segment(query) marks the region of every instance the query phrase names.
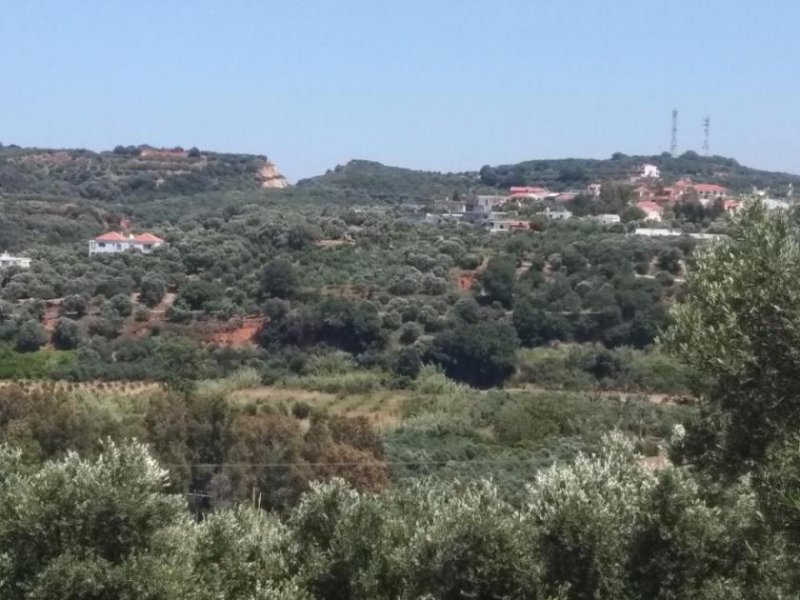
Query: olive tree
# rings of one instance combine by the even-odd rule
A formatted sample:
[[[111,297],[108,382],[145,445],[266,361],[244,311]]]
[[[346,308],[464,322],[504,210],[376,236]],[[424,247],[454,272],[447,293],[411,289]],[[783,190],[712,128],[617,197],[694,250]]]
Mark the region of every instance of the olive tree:
[[[681,448],[684,457],[701,464],[712,465],[716,471],[733,475],[750,470],[762,461],[769,445],[785,434],[800,429],[800,261],[798,234],[784,213],[768,211],[761,203],[755,202],[744,208],[732,227],[728,238],[698,252],[696,262],[688,275],[684,303],[674,309],[674,325],[663,335],[663,342],[672,353],[705,375],[711,383],[703,394],[703,418],[689,430]]]

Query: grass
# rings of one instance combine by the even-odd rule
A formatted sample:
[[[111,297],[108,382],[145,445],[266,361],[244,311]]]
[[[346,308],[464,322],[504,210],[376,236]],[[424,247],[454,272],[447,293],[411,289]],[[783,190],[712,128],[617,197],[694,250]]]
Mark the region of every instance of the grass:
[[[25,353],[17,352],[14,348],[8,345],[0,345],[0,379],[48,379],[58,370],[68,367],[76,361],[75,351],[70,351],[50,349],[41,349],[35,352]]]
[[[262,406],[280,410],[289,409],[296,403],[301,402],[307,404],[314,413],[348,416],[366,416],[377,426],[383,428],[395,425],[402,419],[405,404],[409,393],[401,390],[380,390],[366,393],[340,394],[288,387],[262,386],[234,392],[228,397],[234,405],[257,408]]]

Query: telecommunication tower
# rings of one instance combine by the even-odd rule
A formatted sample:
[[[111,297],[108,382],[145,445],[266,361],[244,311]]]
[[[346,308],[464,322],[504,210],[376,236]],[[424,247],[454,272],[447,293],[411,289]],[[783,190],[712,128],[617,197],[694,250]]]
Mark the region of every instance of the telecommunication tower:
[[[673,157],[675,157],[677,152],[677,135],[678,113],[677,109],[673,109],[672,114],[671,140],[670,147],[670,152]]]
[[[709,144],[710,130],[710,117],[706,117],[703,121],[704,137],[703,150],[705,155],[708,155],[710,146]]]

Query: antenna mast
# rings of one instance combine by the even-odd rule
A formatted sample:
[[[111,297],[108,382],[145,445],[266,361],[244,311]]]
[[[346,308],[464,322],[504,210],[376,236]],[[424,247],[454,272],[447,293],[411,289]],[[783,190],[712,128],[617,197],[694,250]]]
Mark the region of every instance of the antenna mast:
[[[703,121],[704,137],[703,150],[706,157],[709,153],[710,121],[710,117],[707,116]]]
[[[675,157],[677,152],[677,135],[678,113],[677,109],[673,109],[672,114],[671,140],[670,147],[670,152],[673,157]]]

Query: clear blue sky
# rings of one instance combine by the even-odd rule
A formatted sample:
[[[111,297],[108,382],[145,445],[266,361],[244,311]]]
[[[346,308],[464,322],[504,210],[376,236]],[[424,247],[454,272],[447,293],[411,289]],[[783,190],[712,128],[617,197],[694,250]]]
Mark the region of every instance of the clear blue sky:
[[[371,0],[260,0],[72,0],[5,1],[0,16],[0,38],[3,48],[0,69],[0,141],[9,144],[107,149],[119,144],[151,144],[267,154],[291,180],[313,175],[353,158],[366,158],[396,165],[445,171],[544,157],[608,157],[612,152],[655,153],[669,149],[670,110],[680,109],[679,150],[701,149],[703,116],[712,116],[711,150],[754,166],[800,172],[800,45],[797,34],[800,4],[793,0],[676,0],[656,3],[624,0]]]

